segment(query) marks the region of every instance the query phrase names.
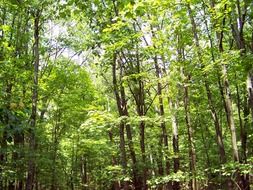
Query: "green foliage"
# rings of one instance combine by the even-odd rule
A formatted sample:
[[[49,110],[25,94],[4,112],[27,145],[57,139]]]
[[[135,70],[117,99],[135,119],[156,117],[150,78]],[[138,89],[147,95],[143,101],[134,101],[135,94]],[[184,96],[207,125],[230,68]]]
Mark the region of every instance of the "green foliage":
[[[234,188],[246,189],[239,180],[252,173],[252,153],[251,146],[253,142],[252,115],[252,21],[253,9],[251,1],[235,1],[223,0],[217,1],[197,0],[169,1],[155,0],[124,1],[108,0],[71,0],[65,1],[39,0],[1,0],[0,5],[0,144],[0,189],[13,189],[12,184],[18,188],[18,184],[26,182],[30,158],[34,156],[36,171],[36,183],[39,189],[103,189],[122,188],[126,182],[138,189],[137,184],[146,181],[149,189],[160,189],[171,183],[180,185],[183,190],[195,181],[200,189],[221,189],[228,180],[232,180]],[[34,86],[35,41],[35,20],[39,19],[39,55],[38,86]],[[33,89],[38,89],[38,95],[35,128],[31,128],[34,94]],[[35,152],[31,152],[29,142],[35,134]],[[238,149],[239,161],[235,159],[235,145]],[[237,141],[232,143],[231,139],[236,137]],[[231,128],[233,122],[236,130]]]

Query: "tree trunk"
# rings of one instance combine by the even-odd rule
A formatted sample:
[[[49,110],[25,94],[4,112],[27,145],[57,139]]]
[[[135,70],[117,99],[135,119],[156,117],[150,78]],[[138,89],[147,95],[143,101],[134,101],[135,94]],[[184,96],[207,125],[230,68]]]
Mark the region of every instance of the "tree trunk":
[[[188,84],[190,80],[190,75],[184,77],[186,77],[186,80],[184,86],[184,102],[185,116],[185,120],[188,132],[188,136],[189,152],[189,158],[190,162],[189,166],[190,170],[190,176],[189,189],[192,190],[197,190],[197,184],[195,176],[196,172],[196,154],[193,139],[193,129],[191,124],[190,115],[189,99]]]
[[[142,190],[146,190],[147,188],[146,180],[147,180],[146,158],[145,141],[145,125],[144,121],[140,121],[139,128],[140,146],[141,150],[142,162],[143,166],[142,171],[143,169],[142,175],[143,179],[142,180],[142,188],[139,189]],[[139,87],[136,94],[138,98],[136,102],[137,110],[138,114],[140,117],[144,116],[144,92],[143,85],[142,81],[138,81],[139,85]]]
[[[159,101],[159,115],[160,115],[162,119],[161,124],[160,123],[162,133],[161,136],[164,148],[165,148],[165,165],[166,169],[165,171],[166,175],[169,175],[170,173],[170,162],[168,156],[168,138],[165,121],[164,120],[164,107],[162,93],[162,85],[160,81],[158,81],[157,86],[157,94]],[[156,71],[156,76],[158,80],[161,79],[162,76],[161,69],[158,64],[158,60],[156,55],[154,58],[155,69]],[[172,184],[171,181],[167,183],[166,186],[167,189],[171,189],[172,188]]]
[[[241,140],[243,153],[242,160],[244,164],[246,164],[248,163],[247,158],[247,131],[250,130],[249,127],[249,117],[248,117],[250,113],[249,106],[248,107],[247,95],[245,98],[243,113],[244,117],[243,130],[241,133]],[[249,174],[242,175],[244,178],[243,186],[245,190],[250,190],[250,179]]]
[[[211,111],[212,119],[214,123],[216,135],[216,142],[218,147],[220,159],[220,163],[223,164],[226,162],[225,148],[224,146],[222,134],[222,130],[220,124],[218,116],[216,109],[214,105],[212,93],[210,89],[209,85],[206,79],[207,77],[207,75],[205,74],[203,75],[204,79],[205,89],[206,91],[208,100],[209,108]],[[193,15],[192,17],[192,12],[190,7],[188,4],[188,10],[191,18],[192,26],[193,33],[195,33],[194,37],[196,46],[197,46],[198,50],[198,56],[201,63],[203,62],[202,59],[200,51],[199,40],[197,32],[196,24]],[[208,27],[207,22],[205,19],[205,24],[208,32],[208,36],[211,48],[211,53],[212,61],[214,62],[215,60],[213,52],[213,43]],[[205,8],[203,5],[204,12],[205,14]],[[213,6],[214,3],[215,2],[211,2]]]
[[[36,10],[34,21],[34,55],[35,59],[34,64],[34,78],[33,82],[32,103],[32,111],[30,121],[30,128],[29,132],[30,136],[29,141],[29,149],[30,153],[29,157],[28,168],[26,183],[26,190],[32,190],[33,188],[34,183],[35,169],[36,165],[35,160],[36,142],[35,137],[36,124],[37,114],[38,91],[38,84],[39,64],[39,24],[40,14],[41,14],[40,10]]]
[[[247,83],[248,95],[249,99],[248,97],[249,106],[251,110],[251,114],[252,120],[253,122],[253,69],[250,70],[252,71],[249,71],[247,79]]]
[[[173,142],[173,150],[174,156],[173,160],[174,164],[174,173],[177,173],[179,170],[180,163],[179,156],[179,149],[178,128],[178,124],[176,116],[177,107],[177,103],[175,101],[175,103],[169,98],[168,97],[168,101],[170,105],[171,115],[172,126]],[[179,190],[180,188],[180,183],[174,180],[172,188],[174,190]]]
[[[7,129],[4,129],[3,134],[1,138],[1,146],[0,161],[1,168],[0,168],[1,175],[0,178],[0,188],[3,189],[4,189],[5,184],[4,183],[3,168],[2,168],[5,164],[6,160],[7,142],[7,138],[8,132],[7,134]]]
[[[232,107],[232,103],[230,91],[229,84],[227,77],[227,70],[225,65],[223,65],[222,68],[223,80],[224,86],[225,104],[227,120],[228,125],[230,129],[231,135],[232,146],[233,152],[233,156],[235,161],[239,162],[239,155],[238,151],[236,135],[236,131],[234,121],[234,119]]]
[[[123,169],[123,175],[127,175],[127,160],[126,156],[125,143],[124,130],[125,126],[123,121],[121,121],[119,125],[120,144],[121,164]],[[112,70],[113,80],[113,84],[114,94],[116,99],[118,110],[120,116],[123,116],[123,112],[121,103],[121,99],[119,94],[117,80],[116,69],[117,57],[116,52],[113,57]],[[129,182],[124,180],[123,182],[124,184],[124,190],[128,190],[129,188]]]
[[[81,156],[81,165],[80,169],[81,179],[82,190],[88,190],[87,184],[88,185],[87,167],[87,159],[85,155],[83,156]],[[115,187],[117,186],[115,186],[114,190],[118,190],[120,189]],[[114,184],[116,184],[115,182]],[[117,184],[118,186],[118,183]]]
[[[24,146],[24,135],[23,131],[16,131],[14,135],[14,144],[15,148],[19,148],[17,149],[22,150]],[[19,152],[15,152],[13,153],[13,157],[14,163],[16,163],[16,159],[17,160],[18,160],[22,159],[24,155],[23,154],[21,151]],[[23,186],[23,179],[17,179],[15,183],[16,189],[17,190],[22,190]],[[23,169],[24,171],[23,165],[19,165],[15,164],[15,166],[13,167],[16,168],[18,174],[20,175],[24,173]]]
[[[129,148],[131,159],[133,163],[133,168],[132,166],[133,174],[133,182],[136,189],[141,188],[142,184],[142,180],[138,173],[137,165],[137,161],[135,152],[133,142],[131,126],[129,124],[125,124],[126,132],[128,143],[127,143]],[[129,115],[127,107],[127,103],[126,99],[125,90],[123,86],[121,84],[120,88],[121,102],[122,116],[126,116],[129,117]]]
[[[141,78],[139,78],[135,81],[135,85],[134,90],[130,89],[134,97],[136,105],[136,109],[139,117],[140,117],[141,121],[140,120],[139,127],[139,137],[142,161],[143,168],[141,168],[142,172],[142,185],[135,189],[142,190],[147,190],[147,169],[146,158],[145,139],[145,123],[142,119],[141,117],[145,116],[145,99],[144,84]],[[139,74],[140,74],[141,70],[140,71],[141,63],[139,57],[138,47],[137,45],[136,56],[136,73]]]

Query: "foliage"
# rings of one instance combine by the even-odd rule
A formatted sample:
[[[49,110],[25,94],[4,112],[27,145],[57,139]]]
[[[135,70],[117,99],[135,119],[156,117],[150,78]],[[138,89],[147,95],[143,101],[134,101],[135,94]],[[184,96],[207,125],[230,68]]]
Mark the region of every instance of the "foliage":
[[[0,189],[25,189],[30,190],[27,184],[31,182],[34,189],[138,189],[189,189],[193,190],[206,189],[250,189],[253,159],[252,155],[253,131],[253,102],[252,31],[253,5],[251,1],[208,0],[166,0],[126,0],[122,1],[110,0],[71,0],[65,1],[39,0],[0,0],[0,146]],[[34,171],[30,170],[34,160]],[[30,181],[29,175],[35,180]]]

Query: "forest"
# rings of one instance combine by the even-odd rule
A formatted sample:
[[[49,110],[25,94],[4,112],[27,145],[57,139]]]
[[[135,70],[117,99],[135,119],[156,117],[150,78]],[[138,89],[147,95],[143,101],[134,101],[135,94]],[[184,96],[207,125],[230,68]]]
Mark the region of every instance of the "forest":
[[[0,190],[248,190],[253,189],[253,0],[0,0],[0,170]]]

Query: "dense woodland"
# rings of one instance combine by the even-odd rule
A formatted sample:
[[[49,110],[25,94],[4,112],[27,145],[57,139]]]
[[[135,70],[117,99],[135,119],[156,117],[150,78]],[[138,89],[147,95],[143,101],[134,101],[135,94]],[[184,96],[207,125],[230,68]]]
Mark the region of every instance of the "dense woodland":
[[[0,190],[7,190],[169,190],[249,190],[253,188],[253,0],[0,0]]]

